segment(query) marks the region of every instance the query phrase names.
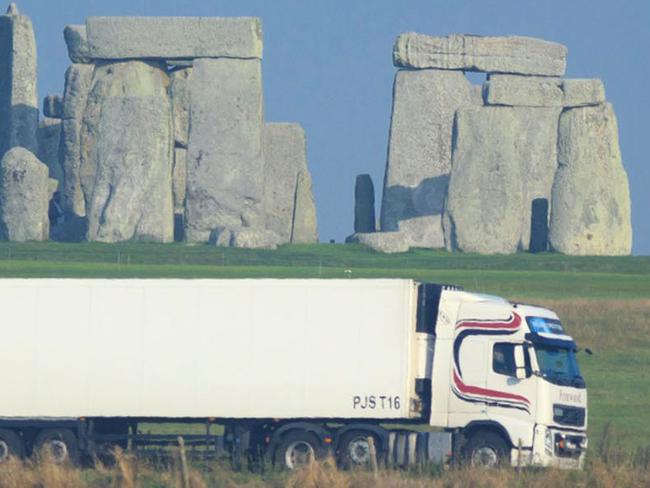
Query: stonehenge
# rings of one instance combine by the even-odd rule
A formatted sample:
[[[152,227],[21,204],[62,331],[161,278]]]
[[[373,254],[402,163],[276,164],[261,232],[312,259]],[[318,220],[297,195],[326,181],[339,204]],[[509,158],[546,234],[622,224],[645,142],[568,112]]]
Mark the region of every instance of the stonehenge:
[[[128,241],[181,242],[243,248],[273,248],[285,244],[318,243],[317,215],[305,131],[299,123],[266,121],[264,111],[262,22],[256,17],[88,17],[83,25],[69,25],[62,29],[70,64],[65,71],[63,93],[45,95],[40,114],[36,79],[37,59],[36,42],[31,21],[12,3],[0,20],[0,239],[15,241],[38,240],[121,242]],[[404,252],[412,248],[443,248],[453,252],[500,254],[549,251],[577,255],[623,255],[631,253],[632,237],[629,185],[619,148],[617,120],[601,79],[566,79],[567,47],[543,39],[455,34],[444,37],[405,32],[397,38],[392,51],[395,74],[387,156],[380,205],[376,216],[374,185],[369,175],[358,175],[354,192],[354,232],[346,241],[363,244],[381,252]],[[487,74],[480,86],[469,81],[467,71]]]
[[[0,21],[0,145],[3,196],[0,205],[4,239],[119,242],[136,241],[207,243],[236,247],[273,247],[289,243],[312,243],[318,241],[316,213],[304,131],[298,124],[268,124],[264,119],[261,67],[263,48],[261,20],[256,18],[158,17],[89,17],[83,25],[68,25],[62,30],[71,64],[66,71],[63,95],[52,94],[43,98],[43,115],[40,123],[36,87],[36,46],[31,21],[12,4]],[[57,211],[51,229],[48,220],[48,205]]]
[[[395,80],[393,106],[379,228],[371,237],[356,233],[349,241],[364,243],[380,251],[394,252],[396,242],[407,243],[407,248],[425,247],[486,254],[554,251],[567,254],[594,255],[622,255],[631,253],[632,235],[628,181],[620,154],[616,119],[611,104],[607,103],[603,83],[597,79],[563,79],[568,49],[559,44],[535,38],[456,35],[438,37],[409,33],[398,36],[393,52],[394,65],[398,68]],[[472,86],[463,72],[483,72],[488,75],[482,86]]]

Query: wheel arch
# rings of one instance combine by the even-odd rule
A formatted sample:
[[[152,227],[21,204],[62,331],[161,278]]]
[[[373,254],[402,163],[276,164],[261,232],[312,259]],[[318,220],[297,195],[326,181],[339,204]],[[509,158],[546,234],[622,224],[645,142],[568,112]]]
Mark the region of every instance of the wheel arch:
[[[460,431],[463,438],[463,444],[466,444],[469,439],[478,432],[491,432],[496,434],[503,438],[503,439],[510,448],[514,448],[514,444],[507,430],[500,423],[493,421],[472,421]]]

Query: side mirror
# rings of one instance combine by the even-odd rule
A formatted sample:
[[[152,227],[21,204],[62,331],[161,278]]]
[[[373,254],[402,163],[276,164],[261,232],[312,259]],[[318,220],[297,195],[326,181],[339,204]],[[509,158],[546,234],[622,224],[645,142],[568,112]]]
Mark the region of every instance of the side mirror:
[[[526,372],[524,354],[524,350],[523,345],[516,345],[514,348],[514,357],[516,369],[516,378],[521,380],[526,378],[527,376]]]

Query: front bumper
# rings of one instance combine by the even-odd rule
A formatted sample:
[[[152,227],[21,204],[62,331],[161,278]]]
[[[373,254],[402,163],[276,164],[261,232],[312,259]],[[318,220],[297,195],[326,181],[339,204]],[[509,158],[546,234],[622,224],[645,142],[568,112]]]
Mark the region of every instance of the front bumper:
[[[522,465],[527,465],[547,467],[557,467],[563,469],[583,469],[588,441],[586,432],[577,430],[567,430],[560,428],[536,425],[532,449],[520,452],[517,448],[513,449],[511,458],[513,466]]]

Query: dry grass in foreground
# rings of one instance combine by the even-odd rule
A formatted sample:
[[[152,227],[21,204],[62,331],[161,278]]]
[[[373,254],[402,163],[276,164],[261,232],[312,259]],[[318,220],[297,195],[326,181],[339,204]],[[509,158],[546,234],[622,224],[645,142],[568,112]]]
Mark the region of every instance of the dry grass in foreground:
[[[0,466],[0,488],[80,488],[84,487],[129,488],[152,488],[156,487],[189,488],[223,487],[228,488],[259,488],[263,487],[292,488],[482,488],[536,487],[545,488],[556,486],[610,488],[650,486],[650,463],[639,464],[634,458],[607,460],[601,457],[591,460],[584,471],[563,471],[555,469],[518,470],[507,468],[496,470],[443,468],[439,467],[420,471],[380,471],[376,474],[366,471],[341,471],[329,460],[313,464],[298,472],[289,474],[275,472],[264,475],[233,471],[219,464],[205,466],[201,469],[190,468],[184,475],[177,465],[159,469],[133,457],[118,451],[115,464],[109,468],[99,463],[95,469],[76,469],[69,466],[60,466],[44,461],[39,463],[14,460]]]

